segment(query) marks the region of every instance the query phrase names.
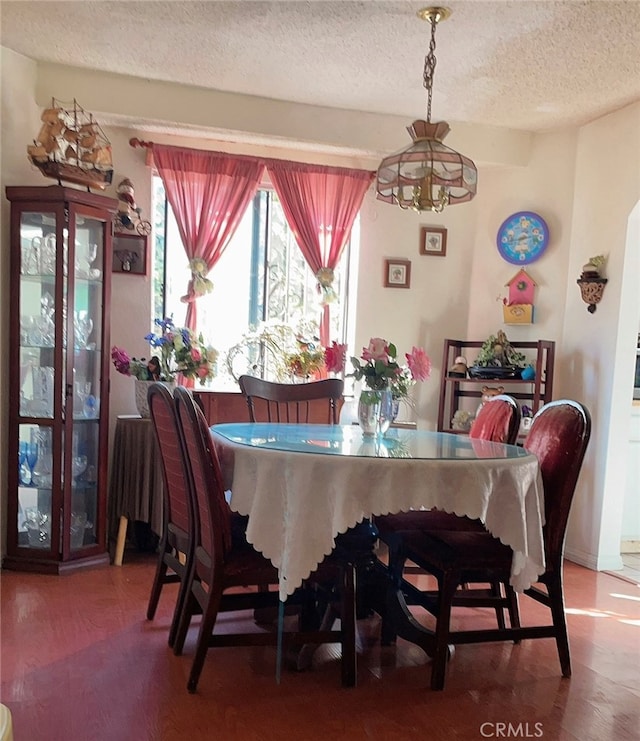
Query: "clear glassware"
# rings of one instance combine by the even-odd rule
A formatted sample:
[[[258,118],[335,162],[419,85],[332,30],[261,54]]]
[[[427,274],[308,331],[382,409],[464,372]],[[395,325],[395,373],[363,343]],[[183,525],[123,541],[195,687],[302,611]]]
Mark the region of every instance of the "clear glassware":
[[[48,548],[50,543],[50,521],[47,513],[42,512],[35,507],[30,507],[25,510],[25,520],[24,524],[27,530],[29,546],[39,548]]]
[[[35,344],[34,341],[34,316],[26,316],[24,315],[20,317],[20,341],[22,346],[27,346]]]
[[[84,543],[85,530],[91,525],[87,521],[87,516],[86,512],[71,512],[70,531],[70,544],[72,549],[79,549]]]
[[[50,488],[52,485],[53,458],[52,453],[52,432],[51,428],[32,429],[32,440],[37,446],[37,460],[32,471],[32,485],[41,488]]]
[[[34,416],[53,417],[54,403],[54,368],[46,366],[32,366],[33,399],[31,403],[31,414]]]
[[[380,406],[377,431],[379,435],[384,435],[388,430],[395,417],[394,412],[394,402],[391,390],[390,389],[386,389],[380,392],[381,394]]]
[[[41,243],[39,262],[41,275],[53,275],[55,272],[56,246],[56,239],[55,234],[51,233],[44,238]]]
[[[92,331],[93,331],[93,321],[89,316],[87,311],[81,310],[74,313],[75,349],[83,349],[87,347],[88,341]]]
[[[91,382],[83,381],[75,381],[74,413],[77,415],[84,415],[85,405],[88,397],[91,393]]]
[[[86,258],[87,264],[87,274],[89,278],[96,277],[94,270],[92,266],[97,257],[98,245],[94,243],[89,243],[87,250]]]
[[[40,252],[42,244],[42,238],[37,236],[32,238],[31,242],[29,247],[23,251],[23,273],[30,275],[37,275],[39,270]]]
[[[358,406],[358,421],[363,433],[364,437],[372,437],[376,435],[380,408],[380,395],[378,391],[367,389],[363,389],[360,394]]]
[[[72,464],[72,474],[74,478],[78,477],[86,470],[88,461],[86,455],[77,455],[73,457]]]
[[[391,390],[387,389],[377,390],[365,389],[361,391],[358,407],[358,420],[364,436],[369,437],[384,435],[389,428],[393,420],[393,399]]]

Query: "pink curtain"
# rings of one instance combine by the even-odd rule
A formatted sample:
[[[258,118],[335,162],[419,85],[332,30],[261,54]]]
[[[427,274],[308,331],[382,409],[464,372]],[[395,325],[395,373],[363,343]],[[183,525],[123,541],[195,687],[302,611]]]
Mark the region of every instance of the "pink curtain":
[[[334,294],[332,289],[333,273],[348,241],[353,223],[362,203],[366,191],[375,176],[373,172],[333,167],[311,165],[274,160],[269,160],[266,167],[280,200],[288,223],[307,262],[318,279],[318,290],[324,293],[324,305],[320,325],[320,341],[326,348],[330,343],[330,312],[329,305]]]
[[[191,277],[182,300],[188,304],[185,326],[195,331],[197,326],[196,298],[212,290],[213,286],[207,275],[223,253],[256,191],[264,174],[264,162],[255,158],[153,144],[154,161],[163,182],[168,200],[173,210],[191,270]]]

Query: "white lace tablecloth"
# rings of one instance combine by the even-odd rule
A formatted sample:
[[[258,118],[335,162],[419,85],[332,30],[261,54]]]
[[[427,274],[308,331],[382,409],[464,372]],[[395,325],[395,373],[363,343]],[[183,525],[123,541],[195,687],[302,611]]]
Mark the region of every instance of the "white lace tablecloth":
[[[463,436],[413,430],[393,430],[397,437],[390,444],[363,439],[358,426],[230,424],[211,427],[212,437],[219,455],[226,487],[231,489],[230,507],[248,518],[247,540],[280,570],[280,597],[285,600],[333,549],[336,536],[368,517],[416,509],[438,509],[482,520],[489,531],[514,550],[511,583],[518,592],[528,588],[544,570],[543,522],[544,518],[543,489],[536,457],[518,448],[470,440]]]

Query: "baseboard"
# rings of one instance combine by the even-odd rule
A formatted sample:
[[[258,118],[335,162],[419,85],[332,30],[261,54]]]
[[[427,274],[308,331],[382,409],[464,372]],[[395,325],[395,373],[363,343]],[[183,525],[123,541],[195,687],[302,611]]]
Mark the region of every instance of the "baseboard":
[[[574,549],[565,549],[564,556],[565,559],[589,569],[597,571],[613,571],[623,569],[623,564],[620,555],[608,556],[599,558],[594,554]]]
[[[593,570],[598,570],[596,557],[590,553],[576,549],[565,548],[564,554],[564,559]]]
[[[622,540],[621,545],[621,553],[640,553],[640,540],[634,539],[630,540]]]

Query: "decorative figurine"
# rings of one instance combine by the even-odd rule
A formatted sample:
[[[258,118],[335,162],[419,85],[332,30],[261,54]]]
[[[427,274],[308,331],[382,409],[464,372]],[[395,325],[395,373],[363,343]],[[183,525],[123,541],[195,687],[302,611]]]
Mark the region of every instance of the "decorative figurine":
[[[449,377],[462,378],[466,378],[468,374],[468,366],[466,358],[463,356],[459,356],[455,358],[454,364],[451,367],[448,372]]]
[[[141,235],[147,235],[151,233],[152,227],[150,221],[140,219],[141,208],[136,205],[134,187],[132,182],[129,178],[125,178],[117,185],[118,210],[114,218],[114,226],[117,231],[134,231]]]

